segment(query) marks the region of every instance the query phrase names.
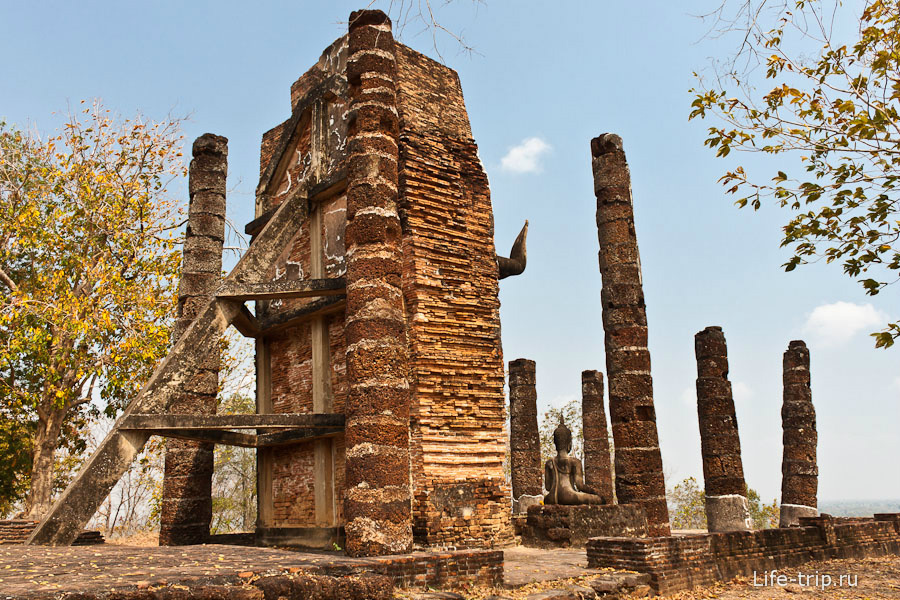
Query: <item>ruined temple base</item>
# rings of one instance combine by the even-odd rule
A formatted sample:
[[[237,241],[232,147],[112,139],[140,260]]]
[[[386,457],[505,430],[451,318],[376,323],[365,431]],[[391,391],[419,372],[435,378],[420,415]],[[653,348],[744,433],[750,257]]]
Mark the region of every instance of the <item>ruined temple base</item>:
[[[872,519],[837,519],[828,517],[804,518],[799,527],[736,532],[645,538],[602,537],[589,540],[587,544],[588,567],[631,570],[649,574],[651,587],[659,594],[667,594],[741,577],[760,579],[772,570],[793,569],[811,561],[850,558],[858,559],[900,554],[900,513],[877,515]]]
[[[543,505],[530,507],[527,512],[527,518],[522,529],[522,545],[543,548],[584,547],[590,538],[603,536],[626,537],[642,537],[647,535],[647,520],[642,508],[635,504],[621,504],[617,505]]]
[[[26,542],[33,531],[39,523],[39,521],[28,520],[24,519],[12,519],[8,520],[0,520],[0,544],[20,544]],[[103,544],[105,540],[100,531],[92,530],[84,530],[72,544],[77,546],[88,545]]]
[[[7,600],[54,600],[68,593],[78,593],[78,600],[101,600],[114,590],[122,600],[192,600],[209,599],[261,600],[265,597],[305,598],[303,590],[332,590],[315,597],[325,600],[390,599],[395,588],[452,588],[473,585],[492,587],[503,584],[503,552],[498,550],[471,550],[447,552],[427,552],[367,558],[349,558],[338,552],[298,552],[268,548],[209,545],[173,547],[133,547],[123,546],[61,547],[0,545],[0,598]]]

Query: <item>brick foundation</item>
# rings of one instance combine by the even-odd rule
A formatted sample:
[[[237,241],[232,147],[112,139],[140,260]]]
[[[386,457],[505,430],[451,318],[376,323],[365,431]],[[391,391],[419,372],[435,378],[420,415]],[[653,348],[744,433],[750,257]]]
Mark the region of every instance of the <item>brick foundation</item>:
[[[668,594],[700,586],[707,586],[717,581],[727,581],[737,576],[752,577],[753,573],[796,567],[813,560],[875,557],[890,554],[900,555],[900,513],[876,515],[875,519],[833,519],[826,517],[802,519],[800,527],[654,538],[593,538],[587,542],[588,567],[593,568],[610,568],[631,570],[651,574],[651,585],[658,594]]]

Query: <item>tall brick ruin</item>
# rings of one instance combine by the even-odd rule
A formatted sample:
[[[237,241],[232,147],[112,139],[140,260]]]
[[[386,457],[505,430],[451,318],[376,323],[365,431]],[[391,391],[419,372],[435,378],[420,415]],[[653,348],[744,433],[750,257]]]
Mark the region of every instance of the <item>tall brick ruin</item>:
[[[601,302],[605,341],[610,413],[615,449],[616,495],[619,503],[639,503],[647,513],[649,535],[656,536],[670,534],[665,485],[657,432],[650,367],[650,355],[647,346],[647,323],[639,254],[635,231],[630,174],[620,136],[605,134],[591,140],[592,166],[597,207],[596,215],[600,248],[599,263],[602,280]]]
[[[705,487],[705,504],[708,532],[716,532],[750,530],[752,526],[742,465],[740,442],[731,385],[728,376],[729,372],[726,341],[721,327],[711,326],[694,335],[698,374],[696,383],[698,412]]]
[[[603,373],[593,370],[584,370],[581,375],[582,385],[582,425],[584,449],[584,475],[586,484],[594,489],[596,493],[612,503],[614,496],[608,430],[604,402]]]
[[[510,439],[510,471],[514,506],[522,507],[534,499],[536,504],[542,499],[543,481],[543,473],[537,412],[536,367],[534,360],[517,359],[509,362]]]
[[[392,40],[390,21],[378,10],[351,14],[349,33],[330,46],[315,65],[291,86],[292,117],[263,135],[255,221],[247,229],[256,235],[278,206],[299,194],[306,196],[302,226],[266,277],[276,282],[324,280],[331,296],[258,301],[256,317],[268,327],[257,339],[258,409],[261,413],[334,413],[346,416],[345,431],[320,440],[259,449],[259,530],[272,541],[283,531],[319,531],[319,543],[344,526],[348,553],[360,555],[407,551],[413,542],[434,547],[487,547],[512,540],[508,490],[503,470],[506,446],[504,374],[500,341],[498,263],[493,242],[493,219],[487,179],[478,158],[456,72]]]
[[[215,294],[221,279],[226,207],[227,138],[205,133],[194,142],[192,150],[193,157],[189,170],[189,211],[183,251],[182,275],[178,290],[177,318],[172,333],[173,341],[178,340]],[[162,495],[159,545],[179,545],[204,543],[208,537],[212,514],[211,487],[213,468],[213,444],[171,438],[166,440],[165,466]],[[198,371],[166,408],[168,412],[206,415],[215,413],[217,404],[219,360],[218,350],[200,358]]]
[[[783,358],[783,396],[782,415],[783,437],[782,488],[780,511],[780,528],[798,524],[801,517],[817,516],[817,491],[818,485],[816,416],[811,396],[809,350],[803,341],[796,340],[790,342]]]

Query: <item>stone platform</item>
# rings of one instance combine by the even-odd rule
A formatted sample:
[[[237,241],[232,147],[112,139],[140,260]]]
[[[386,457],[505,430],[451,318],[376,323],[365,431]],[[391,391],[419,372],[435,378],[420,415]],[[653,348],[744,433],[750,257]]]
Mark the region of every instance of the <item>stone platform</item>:
[[[391,588],[419,587],[450,588],[468,585],[499,586],[503,584],[503,552],[499,550],[464,550],[449,552],[425,552],[369,558],[349,558],[338,552],[298,552],[267,548],[212,545],[173,547],[132,547],[107,544],[93,547],[59,547],[8,545],[0,547],[0,600],[31,600],[57,598],[77,591],[79,600],[91,600],[113,591],[122,592],[122,598],[154,599],[146,590],[156,590],[169,600],[181,598],[171,590],[216,588],[211,597],[247,600],[262,600],[262,596],[249,588],[261,589],[257,583],[266,580],[286,587],[325,586],[335,589],[335,595],[316,596],[324,599],[391,598]]]
[[[647,533],[647,520],[642,508],[636,504],[620,504],[616,505],[545,505],[529,507],[526,520],[522,527],[522,543],[527,546],[543,548],[584,547],[590,538],[599,537],[645,537]]]

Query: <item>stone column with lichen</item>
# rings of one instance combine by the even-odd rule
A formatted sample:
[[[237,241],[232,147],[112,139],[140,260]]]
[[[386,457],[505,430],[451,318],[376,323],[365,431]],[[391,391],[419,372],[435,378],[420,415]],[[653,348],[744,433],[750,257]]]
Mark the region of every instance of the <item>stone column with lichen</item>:
[[[795,340],[790,342],[783,358],[783,396],[782,415],[783,437],[782,490],[779,527],[788,527],[799,523],[799,517],[817,517],[817,491],[818,483],[816,414],[812,403],[809,352],[804,341]]]
[[[412,544],[409,437],[410,387],[406,328],[401,287],[401,224],[398,212],[398,149],[399,119],[396,100],[394,43],[389,19],[382,11],[364,10],[350,14],[347,74],[351,100],[348,135],[348,171],[346,245],[347,268],[346,363],[349,391],[346,403],[346,475],[344,503],[346,551],[350,556],[369,556],[410,552]]]
[[[208,133],[197,138],[193,145],[189,176],[190,203],[183,253],[182,275],[178,290],[177,318],[172,335],[174,341],[180,338],[194,319],[213,298],[221,280],[226,207],[227,138]],[[166,442],[165,465],[160,516],[159,545],[183,545],[204,543],[208,539],[212,513],[211,486],[213,470],[213,444],[168,438]],[[169,404],[166,412],[173,413],[208,415],[216,412],[220,355],[217,349],[201,360],[199,370],[184,384],[183,393]]]
[[[536,366],[534,361],[520,358],[509,362],[510,437],[510,465],[514,506],[522,510],[527,504],[540,502],[543,487],[540,440],[537,415]]]
[[[609,385],[610,416],[615,446],[616,495],[619,503],[639,503],[645,511],[648,521],[648,533],[652,536],[664,536],[670,533],[664,476],[656,423],[650,366],[650,355],[647,346],[647,322],[640,261],[635,231],[630,174],[621,138],[614,134],[605,134],[591,140],[592,166],[597,207],[596,215],[600,248],[599,263],[602,280],[601,302],[605,339],[607,374]]]
[[[593,370],[584,370],[582,374],[582,420],[584,444],[584,474],[586,484],[611,504],[614,498],[608,430],[604,402],[603,373]]]
[[[697,361],[698,377],[696,382],[699,424],[705,488],[705,504],[708,532],[716,532],[750,530],[752,526],[742,465],[741,450],[731,384],[727,377],[729,372],[726,341],[721,327],[710,326],[695,335],[695,352]]]

